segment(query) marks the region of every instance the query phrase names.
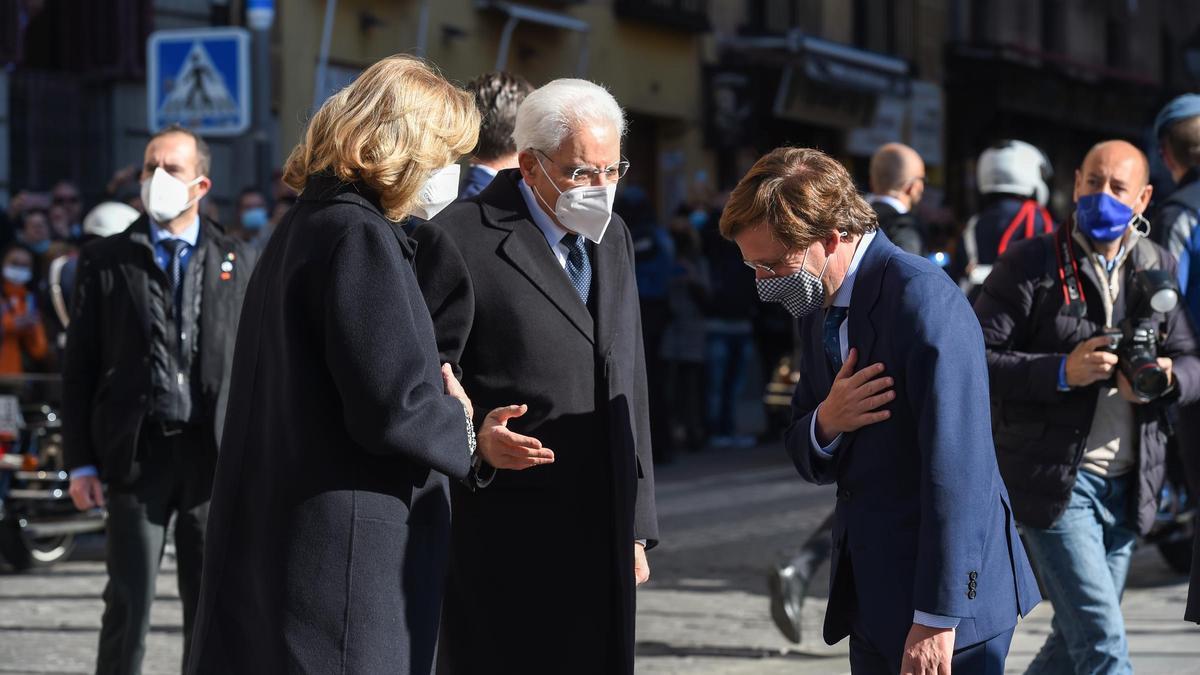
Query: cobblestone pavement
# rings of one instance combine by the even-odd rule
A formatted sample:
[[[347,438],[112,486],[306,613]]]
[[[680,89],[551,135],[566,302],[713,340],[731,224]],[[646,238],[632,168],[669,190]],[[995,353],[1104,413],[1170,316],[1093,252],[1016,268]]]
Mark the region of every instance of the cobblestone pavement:
[[[792,645],[778,635],[767,614],[764,573],[769,562],[794,550],[832,505],[832,490],[803,484],[777,446],[750,450],[711,450],[658,470],[658,501],[663,545],[651,552],[652,580],[639,594],[638,673],[802,674],[848,672],[844,643],[830,648],[819,639],[826,591],[822,569],[805,606],[805,636],[802,645]],[[105,578],[100,537],[82,542],[73,560],[50,569],[24,574],[0,573],[0,673],[90,673],[93,663]],[[1123,604],[1135,667],[1139,674],[1200,674],[1200,627],[1180,621],[1186,594],[1186,580],[1170,572],[1151,548],[1136,553],[1129,590]],[[173,565],[168,558],[160,577],[144,673],[178,673],[181,654],[181,617]],[[1052,609],[1045,602],[1017,630],[1008,671],[1020,673],[1047,635]]]

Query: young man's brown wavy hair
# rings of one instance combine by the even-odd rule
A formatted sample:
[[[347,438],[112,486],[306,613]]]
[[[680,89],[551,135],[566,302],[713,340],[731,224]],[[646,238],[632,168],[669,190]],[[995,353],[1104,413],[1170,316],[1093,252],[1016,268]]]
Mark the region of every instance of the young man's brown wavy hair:
[[[827,238],[831,231],[843,232],[850,236],[859,236],[877,227],[877,216],[858,192],[850,175],[840,163],[818,150],[809,148],[780,147],[759,159],[733,190],[720,220],[720,233],[732,240],[739,232],[765,224],[771,228],[777,239],[791,250],[800,250]]]

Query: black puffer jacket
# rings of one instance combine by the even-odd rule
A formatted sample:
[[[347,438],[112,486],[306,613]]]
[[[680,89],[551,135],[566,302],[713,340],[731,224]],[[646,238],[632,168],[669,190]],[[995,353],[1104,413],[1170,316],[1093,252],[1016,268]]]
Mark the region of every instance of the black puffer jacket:
[[[1060,393],[1057,388],[1060,362],[1077,344],[1099,334],[1104,327],[1103,285],[1077,240],[1073,248],[1087,305],[1086,317],[1076,318],[1068,311],[1059,277],[1054,235],[1043,235],[1013,244],[996,263],[974,307],[983,329],[991,380],[993,426],[999,465],[1019,521],[1032,527],[1048,528],[1065,510],[1096,409],[1099,384]],[[1165,321],[1165,340],[1159,355],[1172,358],[1176,386],[1160,400],[1136,407],[1138,474],[1134,518],[1143,534],[1152,525],[1165,472],[1167,429],[1162,412],[1171,401],[1191,402],[1200,398],[1200,360],[1192,327],[1181,306],[1167,315],[1154,314],[1155,323]],[[1135,270],[1157,268],[1175,273],[1176,262],[1162,247],[1141,239],[1123,264],[1119,293],[1113,306],[1113,325],[1117,325],[1139,299],[1130,296]]]

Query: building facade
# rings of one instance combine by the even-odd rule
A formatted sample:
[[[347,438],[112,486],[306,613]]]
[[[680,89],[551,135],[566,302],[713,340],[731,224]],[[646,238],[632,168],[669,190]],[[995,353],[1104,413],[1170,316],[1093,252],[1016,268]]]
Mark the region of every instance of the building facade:
[[[867,160],[877,146],[893,139],[911,144],[927,159],[929,205],[948,204],[960,221],[974,208],[974,159],[983,148],[1004,137],[1022,138],[1043,147],[1056,165],[1057,213],[1066,213],[1071,170],[1089,144],[1109,136],[1142,139],[1159,104],[1200,82],[1200,3],[1181,0],[389,0],[276,0],[270,44],[270,160],[277,168],[297,141],[314,107],[374,61],[399,51],[423,55],[459,83],[501,66],[540,84],[557,77],[582,76],[607,85],[630,114],[625,152],[633,167],[626,181],[647,189],[664,215],[696,193],[728,188],[763,151],[785,143],[818,146],[843,160],[865,185]],[[115,169],[139,162],[146,137],[145,42],[155,29],[244,24],[247,0],[13,0],[0,9],[0,138],[0,191],[46,188],[58,178],[76,179],[93,202]],[[214,140],[214,201],[227,212],[239,189],[256,182],[255,139],[250,135]]]

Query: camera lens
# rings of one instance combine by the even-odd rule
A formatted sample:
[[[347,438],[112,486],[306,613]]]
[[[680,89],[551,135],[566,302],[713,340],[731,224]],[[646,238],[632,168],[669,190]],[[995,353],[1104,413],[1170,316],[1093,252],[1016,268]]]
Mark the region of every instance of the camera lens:
[[[1154,362],[1142,363],[1133,373],[1130,382],[1135,393],[1146,399],[1153,399],[1162,395],[1167,389],[1169,385],[1167,373]]]

